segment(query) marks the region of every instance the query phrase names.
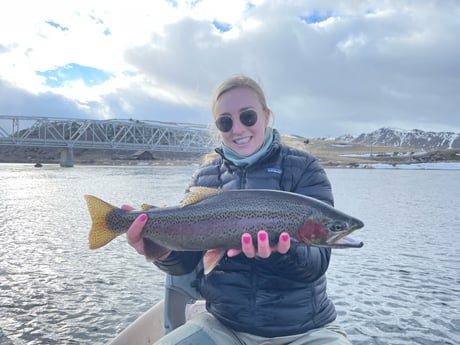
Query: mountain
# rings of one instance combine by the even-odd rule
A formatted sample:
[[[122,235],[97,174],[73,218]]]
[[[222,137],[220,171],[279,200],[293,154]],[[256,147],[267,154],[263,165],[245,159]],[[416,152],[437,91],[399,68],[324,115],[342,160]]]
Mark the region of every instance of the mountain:
[[[370,133],[364,133],[357,136],[346,135],[335,138],[336,141],[356,143],[372,146],[405,147],[416,148],[423,149],[427,151],[433,150],[450,149],[455,149],[460,148],[460,134],[451,132],[429,132],[416,129],[410,130],[406,130],[384,127]]]

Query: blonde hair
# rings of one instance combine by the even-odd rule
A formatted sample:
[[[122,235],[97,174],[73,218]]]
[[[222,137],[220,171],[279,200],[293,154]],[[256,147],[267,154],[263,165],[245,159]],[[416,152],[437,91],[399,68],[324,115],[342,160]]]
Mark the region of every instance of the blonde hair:
[[[216,89],[214,95],[212,99],[212,112],[213,116],[216,116],[215,109],[217,101],[220,96],[226,92],[236,88],[243,87],[253,90],[257,95],[260,102],[262,106],[263,110],[269,110],[266,100],[265,95],[262,89],[258,83],[252,79],[248,77],[243,75],[231,77],[222,82]]]

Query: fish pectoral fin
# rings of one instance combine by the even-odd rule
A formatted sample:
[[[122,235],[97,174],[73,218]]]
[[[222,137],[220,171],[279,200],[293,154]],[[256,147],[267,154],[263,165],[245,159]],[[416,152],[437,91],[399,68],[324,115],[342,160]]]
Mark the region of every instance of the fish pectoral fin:
[[[209,274],[217,265],[221,259],[222,259],[225,254],[225,251],[221,249],[209,249],[205,254],[203,258],[203,262],[204,272],[205,275]]]
[[[181,205],[183,207],[194,204],[204,199],[213,195],[216,195],[224,192],[224,190],[222,189],[213,188],[205,187],[195,186],[190,188],[190,192],[186,194],[184,200],[182,200]]]
[[[157,259],[163,256],[172,250],[160,245],[149,239],[144,237],[143,239],[144,243],[144,252],[146,257],[153,260]]]

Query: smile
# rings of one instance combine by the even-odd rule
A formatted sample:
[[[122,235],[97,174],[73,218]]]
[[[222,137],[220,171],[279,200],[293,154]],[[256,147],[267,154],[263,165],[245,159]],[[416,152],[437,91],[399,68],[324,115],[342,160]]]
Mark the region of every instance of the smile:
[[[251,139],[253,137],[249,136],[247,137],[241,138],[233,140],[234,143],[237,144],[244,144],[248,143]]]

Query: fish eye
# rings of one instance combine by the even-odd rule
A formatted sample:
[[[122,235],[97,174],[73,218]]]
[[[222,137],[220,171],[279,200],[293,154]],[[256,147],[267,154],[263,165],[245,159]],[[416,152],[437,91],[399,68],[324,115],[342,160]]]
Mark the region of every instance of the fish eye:
[[[338,221],[336,221],[334,222],[328,223],[327,228],[328,226],[328,229],[334,232],[339,232],[347,229],[347,227],[346,223]]]

